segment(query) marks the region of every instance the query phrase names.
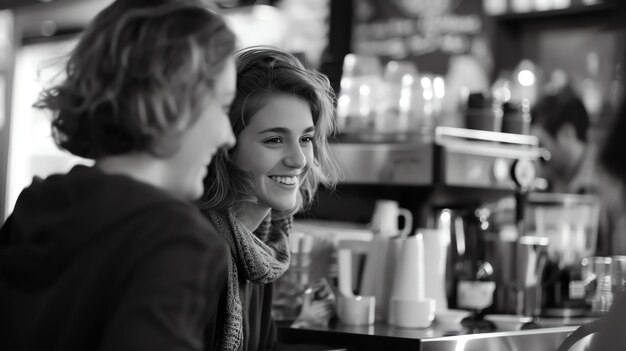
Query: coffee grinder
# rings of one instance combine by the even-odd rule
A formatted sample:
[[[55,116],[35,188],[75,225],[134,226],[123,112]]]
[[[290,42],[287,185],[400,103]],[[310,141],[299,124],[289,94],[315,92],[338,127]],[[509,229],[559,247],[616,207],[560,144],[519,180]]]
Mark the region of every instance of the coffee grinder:
[[[528,196],[525,220],[527,231],[533,235],[549,238],[548,253],[548,260],[542,282],[544,294],[543,300],[544,304],[543,316],[567,318],[586,315],[588,308],[585,298],[585,288],[582,275],[582,260],[586,257],[593,256],[595,252],[600,208],[599,200],[595,196],[587,195],[547,193],[533,193]]]

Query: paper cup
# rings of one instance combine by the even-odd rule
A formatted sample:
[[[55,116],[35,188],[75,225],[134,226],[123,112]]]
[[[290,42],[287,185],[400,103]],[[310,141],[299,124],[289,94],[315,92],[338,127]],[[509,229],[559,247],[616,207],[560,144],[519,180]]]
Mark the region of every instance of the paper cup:
[[[339,296],[337,299],[337,312],[339,320],[344,324],[349,325],[369,325],[374,323],[375,317],[375,305],[376,301],[374,296]]]

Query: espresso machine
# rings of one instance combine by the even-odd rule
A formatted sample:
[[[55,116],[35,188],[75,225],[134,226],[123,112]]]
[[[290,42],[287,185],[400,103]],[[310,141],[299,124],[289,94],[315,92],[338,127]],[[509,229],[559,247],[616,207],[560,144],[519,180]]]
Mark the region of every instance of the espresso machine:
[[[534,137],[480,131],[477,135],[472,132],[471,139],[464,135],[447,136],[442,144],[445,152],[447,170],[443,170],[444,178],[448,183],[461,182],[467,179],[467,172],[481,163],[491,164],[491,174],[486,173],[482,181],[492,189],[505,190],[499,193],[491,193],[492,197],[485,196],[487,192],[465,197],[465,203],[447,207],[436,209],[434,214],[436,227],[450,235],[450,243],[447,285],[449,303],[453,308],[472,309],[476,311],[472,325],[480,325],[480,316],[488,313],[511,314],[537,317],[541,314],[543,302],[542,280],[547,261],[548,238],[531,235],[527,232],[525,217],[529,193],[536,184],[535,171],[536,161],[543,156],[542,151],[537,145]],[[493,289],[493,299],[480,305],[463,298],[473,294],[465,291],[468,287],[479,289]],[[489,145],[484,141],[503,138],[489,149],[481,149],[473,155],[468,155],[466,150]],[[462,146],[466,152],[460,152]],[[486,290],[478,294],[486,294]],[[461,142],[458,137],[464,137]]]
[[[429,135],[406,135],[407,140],[388,140],[373,142],[345,134],[330,146],[344,173],[344,179],[333,195],[322,190],[318,194],[319,204],[310,214],[321,219],[367,223],[371,218],[376,200],[382,198],[393,199],[413,213],[413,231],[419,228],[439,229],[441,234],[451,238],[447,256],[446,288],[449,308],[464,308],[457,303],[459,281],[481,281],[498,285],[497,276],[510,280],[513,275],[503,274],[497,259],[505,259],[510,257],[486,257],[488,234],[494,231],[486,204],[496,203],[503,198],[513,198],[511,223],[514,227],[521,226],[525,206],[515,206],[515,197],[521,203],[525,202],[527,192],[534,184],[534,170],[539,160],[545,156],[545,150],[540,148],[536,136],[439,126]],[[536,259],[540,254],[526,260],[532,262],[524,276],[535,274],[536,267],[543,267]],[[540,285],[530,279],[524,284],[516,284],[526,289]],[[532,251],[546,245],[530,244],[522,248]],[[517,256],[525,257],[531,254],[526,252]],[[516,267],[513,262],[506,267]],[[496,301],[494,307],[502,304]],[[510,240],[518,242],[516,237]]]
[[[595,254],[600,207],[598,198],[592,195],[563,194],[531,192],[526,193],[519,191],[515,202],[512,197],[507,205],[504,201],[473,207],[440,209],[435,213],[439,218],[440,226],[448,232],[451,238],[448,268],[448,297],[452,308],[466,308],[458,303],[458,285],[460,280],[492,280],[496,285],[492,305],[485,309],[484,314],[509,314],[532,317],[563,318],[584,316],[589,312],[583,270],[583,260]],[[486,263],[492,268],[491,275],[486,278],[477,276]]]

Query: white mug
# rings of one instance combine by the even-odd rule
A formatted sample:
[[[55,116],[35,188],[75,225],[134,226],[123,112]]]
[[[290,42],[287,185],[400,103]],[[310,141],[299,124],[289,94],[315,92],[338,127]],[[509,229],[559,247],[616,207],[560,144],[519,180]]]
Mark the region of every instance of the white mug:
[[[356,326],[373,324],[375,320],[375,309],[376,299],[372,296],[349,296],[339,295],[337,298],[337,314],[339,319],[343,324]]]
[[[392,200],[377,200],[372,218],[371,225],[373,232],[387,236],[393,236],[398,235],[405,236],[410,233],[412,226],[412,220],[413,218],[411,213],[408,209],[400,208],[397,202]],[[399,228],[398,217],[404,217],[404,224],[402,228]]]

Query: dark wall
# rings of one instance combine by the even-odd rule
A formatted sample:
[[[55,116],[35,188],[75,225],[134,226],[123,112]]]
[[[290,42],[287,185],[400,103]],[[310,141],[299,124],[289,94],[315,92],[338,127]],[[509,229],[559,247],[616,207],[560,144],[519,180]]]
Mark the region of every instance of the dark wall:
[[[343,60],[344,56],[350,52],[350,48],[352,35],[353,7],[353,2],[358,0],[330,0],[331,7],[328,46],[323,55],[320,70],[323,73],[327,75],[334,90],[338,93],[342,71]]]

